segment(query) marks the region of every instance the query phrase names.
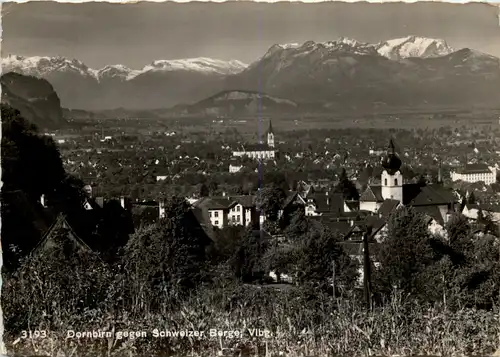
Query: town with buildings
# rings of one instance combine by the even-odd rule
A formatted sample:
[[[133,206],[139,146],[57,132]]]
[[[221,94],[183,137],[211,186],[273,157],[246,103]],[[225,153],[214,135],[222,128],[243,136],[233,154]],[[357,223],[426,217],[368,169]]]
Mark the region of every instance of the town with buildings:
[[[418,161],[426,160],[428,144],[422,143],[420,157],[417,153],[418,145],[402,151],[397,149],[398,135],[381,130],[375,131],[383,136],[371,150],[366,147],[345,151],[329,152],[328,147],[334,139],[330,137],[323,139],[325,156],[289,145],[282,137],[290,134],[277,132],[269,119],[263,139],[256,144],[237,143],[231,146],[228,137],[213,159],[202,157],[202,149],[196,157],[186,151],[198,144],[181,139],[175,147],[178,151],[187,150],[178,157],[178,165],[187,164],[183,170],[163,171],[161,175],[154,175],[144,187],[152,187],[146,195],[133,197],[122,195],[111,197],[99,187],[99,172],[87,187],[88,197],[84,204],[86,210],[101,209],[106,201],[114,198],[119,201],[123,209],[129,211],[136,227],[161,220],[165,213],[163,200],[150,195],[153,191],[158,196],[171,194],[161,188],[167,183],[185,192],[185,197],[200,224],[208,236],[213,238],[216,231],[232,226],[241,226],[266,231],[266,214],[258,204],[260,192],[276,182],[265,180],[269,173],[293,178],[291,183],[282,178],[286,187],[279,209],[279,217],[291,207],[300,207],[304,215],[344,237],[344,245],[358,261],[362,257],[363,234],[368,226],[372,227],[370,238],[373,245],[383,241],[390,215],[402,207],[411,207],[426,217],[429,230],[433,234],[446,235],[446,226],[454,215],[463,214],[471,223],[480,225],[477,218],[487,214],[496,224],[500,224],[500,185],[498,181],[496,152],[488,148],[485,153],[490,160],[486,163],[480,162],[479,148],[471,149],[468,143],[461,150],[472,160],[466,163],[460,160],[460,154],[450,151],[449,156],[433,157],[428,167]],[[355,193],[347,196],[338,190],[343,168],[347,178],[353,185]],[[99,171],[99,160],[93,164],[90,156],[88,165],[80,161],[78,169],[88,173],[89,164],[95,173]],[[191,173],[200,176],[203,184],[180,184]],[[307,172],[307,167],[317,168],[318,163],[327,169],[321,173]],[[405,140],[417,140],[419,132],[415,131],[413,138],[408,139],[408,133],[403,131],[401,137]],[[116,157],[115,165],[124,165],[127,160],[121,155]],[[114,151],[103,148],[98,156],[114,155]],[[283,232],[265,232],[271,236],[283,238]],[[462,139],[457,131],[450,133],[450,138]],[[293,162],[297,162],[290,173],[286,166]],[[446,145],[456,149],[458,145],[450,140]],[[73,168],[72,161],[68,157],[67,166]],[[321,139],[317,138],[309,145],[316,145]],[[159,156],[152,165],[158,166]],[[280,171],[280,164],[285,165],[285,170]],[[347,141],[349,136],[345,134],[341,137]],[[268,275],[277,277],[271,270]],[[346,145],[339,140],[340,147]],[[153,157],[141,162],[152,161]],[[213,167],[211,174],[206,170]]]
[[[0,356],[214,357],[485,356],[500,357],[500,46],[497,18],[500,7],[486,3],[454,4],[423,2],[404,4],[273,2],[177,3],[167,2],[133,4],[32,2],[6,4],[1,8],[3,22],[1,92],[1,263]]]

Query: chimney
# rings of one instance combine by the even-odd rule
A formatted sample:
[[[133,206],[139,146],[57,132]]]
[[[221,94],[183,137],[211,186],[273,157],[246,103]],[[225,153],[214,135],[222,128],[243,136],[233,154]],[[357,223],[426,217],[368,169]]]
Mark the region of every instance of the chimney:
[[[164,202],[162,198],[159,202],[159,217],[160,219],[164,218],[165,212]]]
[[[41,204],[44,208],[48,207],[46,205],[45,199],[45,195],[43,193],[40,198],[40,202]]]
[[[438,175],[438,180],[437,178],[438,183],[442,183],[442,176],[441,165],[441,161],[439,162]]]
[[[104,197],[96,197],[95,200],[98,205],[102,208],[103,208],[104,204]]]

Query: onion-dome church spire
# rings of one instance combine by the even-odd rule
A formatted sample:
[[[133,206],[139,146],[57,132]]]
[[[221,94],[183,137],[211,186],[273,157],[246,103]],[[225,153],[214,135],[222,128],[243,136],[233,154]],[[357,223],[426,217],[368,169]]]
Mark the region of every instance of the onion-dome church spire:
[[[382,192],[382,197],[385,199],[390,199],[397,200],[403,203],[403,177],[400,171],[401,166],[402,162],[398,155],[397,156],[395,145],[393,139],[391,139],[388,147],[387,154],[382,160],[382,166],[384,169],[381,176]]]
[[[394,142],[392,138],[391,137],[389,144],[387,154],[383,159],[382,162],[382,167],[386,170],[388,174],[393,175],[401,168],[402,162],[398,155],[397,155]]]

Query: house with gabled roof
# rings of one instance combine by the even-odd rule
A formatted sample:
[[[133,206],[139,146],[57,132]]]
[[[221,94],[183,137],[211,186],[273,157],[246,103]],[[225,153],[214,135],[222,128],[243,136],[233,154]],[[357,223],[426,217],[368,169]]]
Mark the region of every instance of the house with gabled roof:
[[[230,224],[247,226],[258,223],[258,216],[255,205],[255,196],[249,195],[238,195],[236,196],[228,196],[204,197],[193,203],[193,207],[203,211],[211,225],[214,227],[222,228]]]
[[[141,201],[132,203],[131,208],[131,213],[134,227],[138,227],[153,224],[157,222],[160,217],[160,206],[158,202],[154,201]]]
[[[68,221],[66,215],[60,213],[56,219],[50,227],[45,233],[37,245],[33,249],[30,254],[30,256],[37,254],[43,254],[44,251],[48,251],[52,247],[61,243],[56,241],[56,237],[64,230],[64,238],[68,240],[71,244],[74,249],[83,251],[88,252],[92,252],[92,249],[78,236],[73,228]]]
[[[314,216],[321,215],[325,213],[335,213],[341,215],[344,211],[344,201],[342,193],[331,193],[327,190],[325,191],[317,192],[313,192],[308,194],[305,199],[306,203],[306,216]]]
[[[355,212],[360,211],[360,206],[359,201],[353,200],[344,200],[344,212]]]
[[[361,194],[360,199],[360,209],[369,211],[374,212],[378,211],[378,210],[384,201],[382,194],[381,186],[368,185],[367,189]]]
[[[482,215],[491,217],[492,221],[500,225],[500,205],[496,205],[474,204],[466,203],[463,208],[462,213],[464,216],[473,221],[477,221],[480,217],[481,213]]]
[[[403,205],[399,200],[387,199],[389,200],[384,200],[382,204],[379,208],[377,212],[380,217],[387,217],[394,211],[399,208],[403,206]]]
[[[363,219],[355,221],[351,226],[350,230],[348,231],[344,237],[345,241],[363,241],[363,235],[369,232],[369,236],[368,239],[373,242],[379,243],[383,241],[384,239],[387,228],[386,224],[388,218],[371,215],[363,218]]]
[[[287,214],[291,212],[298,207],[304,207],[306,204],[305,200],[301,196],[298,191],[289,191],[286,193],[286,197],[278,213],[278,218],[282,217],[285,214]]]
[[[382,161],[383,171],[381,177],[381,185],[368,185],[367,189],[361,194],[360,201],[360,210],[367,210],[379,215],[386,216],[398,207],[403,206],[412,206],[433,219],[436,224],[440,225],[444,225],[452,214],[458,210],[458,200],[451,189],[446,188],[440,183],[427,185],[419,183],[404,183],[404,179],[401,173],[401,168],[402,162],[395,150],[395,144],[391,138],[389,145],[387,155]]]

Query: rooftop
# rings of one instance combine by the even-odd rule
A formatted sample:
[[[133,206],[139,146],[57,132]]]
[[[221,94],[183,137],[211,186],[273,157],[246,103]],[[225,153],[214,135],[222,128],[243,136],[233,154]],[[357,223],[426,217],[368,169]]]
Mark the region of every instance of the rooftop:
[[[249,195],[238,195],[234,196],[222,196],[204,197],[193,203],[193,207],[211,210],[223,210],[228,209],[237,204],[241,204],[243,207],[248,208],[254,206],[255,196]]]
[[[275,151],[276,149],[268,145],[263,143],[264,144],[245,144],[233,151],[241,152],[245,152],[264,151]]]
[[[487,164],[479,163],[475,164],[466,164],[463,168],[459,170],[459,173],[464,174],[471,174],[488,173],[492,173]]]

